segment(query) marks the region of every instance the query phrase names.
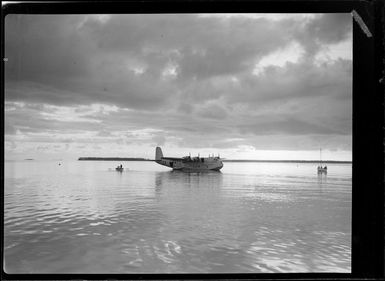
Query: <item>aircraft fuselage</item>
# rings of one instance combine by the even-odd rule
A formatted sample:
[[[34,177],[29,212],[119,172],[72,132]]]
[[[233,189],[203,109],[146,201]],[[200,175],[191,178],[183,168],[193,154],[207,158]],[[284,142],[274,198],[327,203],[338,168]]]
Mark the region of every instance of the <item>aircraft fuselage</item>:
[[[192,171],[219,171],[223,167],[223,163],[219,157],[192,157],[188,156],[181,158],[168,157],[164,157],[161,150],[158,146],[156,149],[156,157],[155,159],[156,163],[169,167],[175,170]]]

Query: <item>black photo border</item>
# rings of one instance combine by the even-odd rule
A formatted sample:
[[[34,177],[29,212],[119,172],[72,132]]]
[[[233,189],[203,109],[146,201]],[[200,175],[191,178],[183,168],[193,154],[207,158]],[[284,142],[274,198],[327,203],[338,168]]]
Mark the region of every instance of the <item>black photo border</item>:
[[[2,5],[1,49],[2,53],[1,78],[2,116],[4,120],[4,64],[6,63],[4,53],[4,26],[6,14],[107,14],[190,13],[351,13],[353,29],[353,137],[352,210],[352,273],[271,273],[181,274],[7,274],[4,270],[4,170],[0,169],[3,186],[1,190],[2,207],[1,212],[2,235],[1,248],[3,265],[1,278],[5,280],[121,280],[148,279],[155,280],[188,279],[235,279],[290,280],[329,279],[337,280],[356,279],[384,279],[384,195],[384,110],[385,60],[384,56],[385,42],[384,36],[385,24],[384,14],[385,6],[383,0],[335,0],[306,0],[300,1],[288,0],[174,0],[130,0],[126,1],[59,1],[12,3]],[[2,158],[4,164],[4,133],[1,139],[3,144]],[[0,123],[4,132],[4,121]]]

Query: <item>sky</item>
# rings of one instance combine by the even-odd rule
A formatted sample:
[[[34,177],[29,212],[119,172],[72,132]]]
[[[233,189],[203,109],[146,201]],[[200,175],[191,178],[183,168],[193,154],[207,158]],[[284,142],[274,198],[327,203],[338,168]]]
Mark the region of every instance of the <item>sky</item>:
[[[305,160],[319,160],[321,147],[323,160],[352,160],[352,20],[350,14],[159,14],[137,15],[10,15],[5,18],[5,156],[5,160],[38,159],[75,159],[88,156],[103,157],[141,157],[154,159],[156,146],[162,146],[164,156],[207,155],[214,154],[228,159]]]

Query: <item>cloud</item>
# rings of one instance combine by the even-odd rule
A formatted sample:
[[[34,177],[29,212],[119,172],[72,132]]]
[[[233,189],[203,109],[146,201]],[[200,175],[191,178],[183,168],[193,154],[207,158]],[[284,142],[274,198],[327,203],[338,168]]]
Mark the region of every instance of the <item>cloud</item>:
[[[162,146],[164,145],[166,140],[165,136],[161,135],[156,135],[158,136],[154,136],[152,139],[156,144],[156,146]]]
[[[303,135],[320,134],[318,135],[338,134],[339,132],[325,126],[322,126],[322,124],[316,124],[297,119],[290,117],[276,118],[266,117],[261,120],[253,123],[255,124],[242,125],[238,127],[241,133],[248,133],[250,132],[259,135],[274,135],[278,134],[295,135]],[[270,120],[275,119],[277,120]]]
[[[293,33],[294,38],[306,49],[307,55],[311,58],[318,52],[323,45],[328,44],[333,44],[344,41],[348,38],[352,31],[352,19],[350,14],[346,13],[329,13],[327,14],[323,14],[316,18],[310,21],[301,28],[297,28]]]
[[[214,103],[210,103],[200,108],[199,109],[197,112],[198,116],[200,116],[204,118],[214,119],[221,120],[225,119],[227,116],[228,115],[226,110],[222,107],[221,106]]]
[[[89,56],[85,55],[91,46],[87,42],[77,31],[75,26],[79,17],[68,15],[64,16],[46,15],[39,16],[29,15],[15,15],[11,14],[6,17],[5,25],[7,31],[5,35],[6,42],[5,47],[5,54],[8,59],[6,69],[7,79],[14,80],[23,80],[60,83],[59,77],[63,77],[66,81],[68,78],[83,77],[88,73],[88,63]]]
[[[5,130],[7,141],[36,143],[69,142],[74,146],[62,146],[70,150],[88,142],[103,144],[118,143],[134,146],[139,144],[199,147],[243,147],[297,149],[314,147],[320,135],[331,147],[341,147],[351,135],[352,98],[351,19],[348,14],[317,14],[302,16],[257,15],[253,16],[221,15],[212,16],[187,14],[169,15],[6,15],[5,54],[8,59],[5,66],[5,91],[6,107]]]
[[[292,18],[276,21],[260,18],[231,17],[224,18],[201,17],[194,15],[115,15],[102,20],[97,17],[77,15],[9,15],[6,19],[6,55],[8,59],[6,66],[6,82],[17,82],[18,91],[13,83],[7,93],[9,99],[32,99],[59,104],[67,104],[86,103],[90,101],[114,104],[124,104],[131,107],[150,108],[164,105],[180,90],[188,92],[192,85],[200,83],[213,83],[213,79],[231,75],[241,75],[254,69],[256,64],[276,51],[300,43],[309,53],[309,45],[315,44],[318,50],[322,44],[341,42],[349,33],[349,22],[344,15],[327,14],[308,20],[304,26],[301,16],[298,20]],[[173,65],[177,81],[162,81],[162,73]]]

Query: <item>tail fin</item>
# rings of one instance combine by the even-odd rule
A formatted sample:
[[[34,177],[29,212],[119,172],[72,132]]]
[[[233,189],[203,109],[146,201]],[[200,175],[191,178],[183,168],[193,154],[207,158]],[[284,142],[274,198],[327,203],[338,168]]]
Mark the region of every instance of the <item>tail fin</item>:
[[[156,160],[161,160],[161,159],[163,156],[162,149],[160,147],[156,147],[155,161]]]

